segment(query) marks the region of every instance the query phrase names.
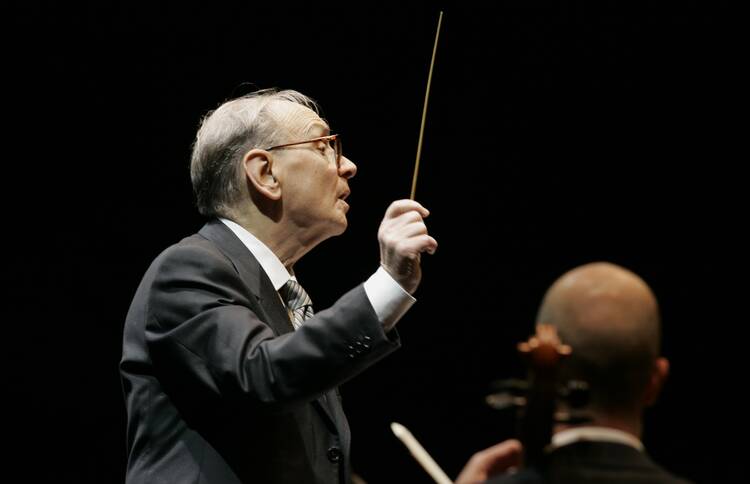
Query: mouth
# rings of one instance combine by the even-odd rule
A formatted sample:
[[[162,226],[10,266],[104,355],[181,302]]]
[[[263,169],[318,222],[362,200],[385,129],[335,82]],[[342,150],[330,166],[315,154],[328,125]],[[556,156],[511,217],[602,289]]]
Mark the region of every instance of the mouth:
[[[349,204],[344,200],[349,196],[351,190],[347,189],[345,191],[340,194],[337,198],[344,211],[344,212],[348,212],[349,208]]]

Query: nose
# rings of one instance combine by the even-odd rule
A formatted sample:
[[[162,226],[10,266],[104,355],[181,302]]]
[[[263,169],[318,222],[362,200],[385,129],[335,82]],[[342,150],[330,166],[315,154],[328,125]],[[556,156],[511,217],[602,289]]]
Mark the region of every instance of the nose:
[[[355,176],[357,171],[357,166],[349,159],[341,154],[341,162],[338,170],[339,176],[346,178],[344,179],[349,179]]]

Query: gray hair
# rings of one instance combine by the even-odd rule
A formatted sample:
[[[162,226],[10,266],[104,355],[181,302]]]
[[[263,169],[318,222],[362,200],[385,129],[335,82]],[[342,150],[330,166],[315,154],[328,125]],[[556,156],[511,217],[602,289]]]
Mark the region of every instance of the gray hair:
[[[254,148],[264,148],[277,143],[282,128],[269,113],[268,107],[275,102],[282,101],[292,102],[306,107],[318,113],[319,109],[315,101],[299,92],[292,90],[279,90],[272,88],[257,91],[223,103],[216,109],[206,114],[203,118],[193,146],[190,168],[191,180],[198,210],[204,216],[229,216],[243,194],[244,178],[242,167],[242,159],[245,153]]]

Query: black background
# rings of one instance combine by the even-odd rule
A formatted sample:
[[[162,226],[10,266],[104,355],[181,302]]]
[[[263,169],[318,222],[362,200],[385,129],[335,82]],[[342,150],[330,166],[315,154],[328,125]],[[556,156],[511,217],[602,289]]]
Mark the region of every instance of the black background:
[[[445,15],[433,82],[417,198],[432,211],[427,225],[440,244],[437,254],[426,258],[417,304],[398,325],[405,347],[341,388],[353,431],[353,468],[369,482],[431,482],[388,429],[392,420],[405,424],[452,477],[474,451],[513,435],[513,417],[488,410],[482,399],[492,379],[523,375],[513,346],[532,332],[536,308],[546,288],[566,270],[588,261],[607,260],[629,267],[652,285],[662,305],[665,355],[672,361],[672,375],[660,403],[648,413],[644,440],[649,452],[669,469],[700,482],[740,482],[742,460],[728,439],[740,438],[741,344],[748,313],[737,311],[745,283],[729,282],[741,274],[736,234],[743,229],[740,130],[740,68],[743,63],[731,14],[716,2],[549,2],[516,0],[487,5],[477,2],[363,3],[340,9],[332,5],[270,6],[252,2],[78,5],[28,2],[12,8],[10,29],[4,31],[6,112],[4,180],[10,273],[9,319],[7,401],[21,408],[9,414],[14,433],[11,442],[27,475],[51,482],[122,482],[124,475],[125,419],[118,374],[122,326],[131,297],[149,262],[166,246],[199,229],[203,221],[194,208],[188,172],[190,146],[201,116],[227,98],[264,87],[294,88],[315,98],[360,170],[352,184],[348,232],[317,247],[296,269],[318,308],[325,307],[378,268],[377,226],[390,201],[408,196],[434,32],[440,7]]]

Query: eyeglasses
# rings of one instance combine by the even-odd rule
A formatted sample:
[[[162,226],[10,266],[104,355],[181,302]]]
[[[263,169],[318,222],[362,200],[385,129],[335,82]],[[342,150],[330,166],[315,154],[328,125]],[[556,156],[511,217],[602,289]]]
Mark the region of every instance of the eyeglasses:
[[[292,146],[317,142],[325,142],[326,146],[325,153],[324,155],[329,161],[334,162],[338,169],[340,168],[342,156],[342,144],[340,139],[340,135],[336,134],[324,136],[297,142],[283,144],[270,147],[264,150],[269,151],[276,149],[286,148]]]

